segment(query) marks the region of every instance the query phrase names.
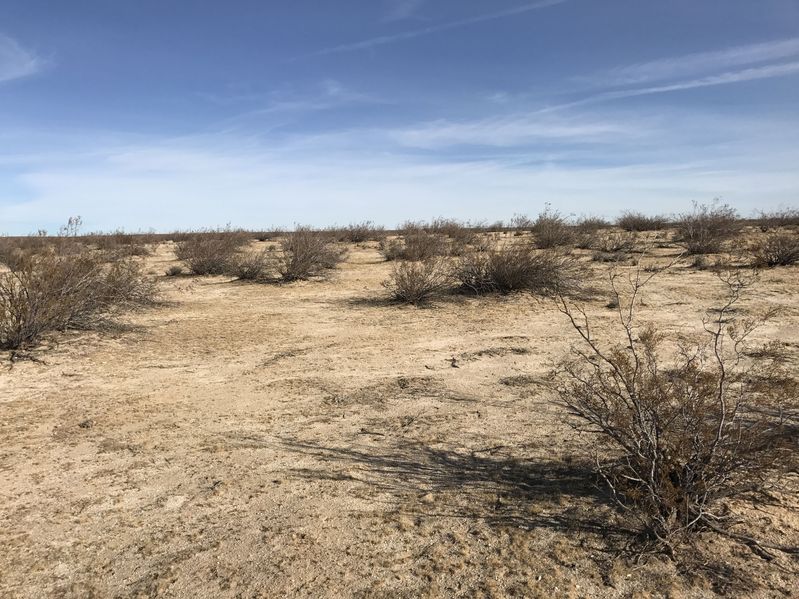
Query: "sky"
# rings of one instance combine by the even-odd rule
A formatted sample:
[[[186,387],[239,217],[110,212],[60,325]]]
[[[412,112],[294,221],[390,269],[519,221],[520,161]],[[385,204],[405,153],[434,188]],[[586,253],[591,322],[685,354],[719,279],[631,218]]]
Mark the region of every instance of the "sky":
[[[563,214],[614,216],[625,210],[672,214],[719,197],[747,216],[758,210],[799,207],[799,0],[336,0],[226,0],[0,0],[0,234],[26,234],[41,229],[54,231],[72,215],[81,215],[86,230],[168,230],[229,225],[254,229],[299,224],[322,226],[369,220],[391,227],[405,220],[445,216],[471,222],[505,220],[516,214],[538,214],[547,203]]]

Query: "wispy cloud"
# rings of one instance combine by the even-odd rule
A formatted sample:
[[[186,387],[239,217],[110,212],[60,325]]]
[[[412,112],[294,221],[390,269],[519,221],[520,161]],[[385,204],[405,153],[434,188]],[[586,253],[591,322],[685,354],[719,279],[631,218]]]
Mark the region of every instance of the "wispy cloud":
[[[457,146],[486,146],[498,148],[529,145],[545,142],[556,142],[574,144],[608,142],[621,137],[634,137],[642,132],[642,124],[621,123],[604,120],[594,120],[583,118],[555,118],[534,114],[516,114],[499,117],[462,122],[436,121],[409,128],[390,131],[390,137],[402,146],[429,149]]]
[[[33,53],[25,49],[21,46],[13,39],[4,35],[0,34],[0,83],[28,76],[34,74],[40,70],[43,65],[43,61]]]
[[[694,79],[673,82],[668,84],[609,91],[599,93],[574,101],[548,107],[539,111],[541,113],[555,112],[580,106],[605,102],[619,99],[658,94],[758,80],[789,76],[799,72],[799,61],[768,65],[727,72]]]
[[[738,46],[724,49],[664,58],[615,68],[600,72],[585,79],[604,86],[629,85],[668,80],[691,78],[737,67],[762,63],[771,63],[793,57],[799,56],[799,37]]]
[[[388,0],[388,10],[383,20],[385,22],[392,22],[407,19],[414,15],[419,10],[426,0]]]
[[[539,0],[541,1],[526,4],[505,10],[461,19],[395,34],[375,37],[351,43],[331,47],[312,53],[307,56],[319,56],[356,51],[394,43],[441,32],[460,28],[479,23],[515,16],[564,3],[568,0]]]

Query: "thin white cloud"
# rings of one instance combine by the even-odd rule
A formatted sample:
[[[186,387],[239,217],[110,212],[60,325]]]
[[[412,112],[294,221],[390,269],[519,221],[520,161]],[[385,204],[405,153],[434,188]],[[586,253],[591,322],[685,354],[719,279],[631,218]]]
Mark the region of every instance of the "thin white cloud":
[[[603,92],[578,100],[545,108],[538,112],[543,113],[560,111],[580,106],[599,103],[626,98],[666,93],[685,90],[723,85],[788,76],[799,73],[799,61],[768,65],[712,75],[700,78],[674,82],[668,84]]]
[[[638,84],[648,82],[693,78],[697,76],[748,65],[782,60],[788,58],[799,56],[799,37],[785,39],[728,48],[720,50],[696,53],[618,67],[598,73],[587,80],[605,86]]]
[[[408,19],[416,13],[419,9],[424,4],[425,0],[389,0],[387,13],[383,20],[385,22],[390,22]]]
[[[506,18],[564,3],[569,0],[539,0],[541,1],[526,4],[505,10],[452,21],[441,24],[395,34],[375,37],[351,43],[330,47],[313,53],[307,56],[318,56],[349,52],[390,44],[436,33],[460,28],[479,23]]]
[[[40,70],[43,65],[43,61],[34,54],[21,46],[13,39],[4,35],[0,34],[0,83],[28,76],[34,74]]]
[[[413,127],[391,131],[389,137],[402,146],[429,149],[463,145],[501,147],[521,146],[544,142],[556,142],[572,144],[590,143],[599,141],[606,142],[623,137],[633,137],[641,134],[643,130],[641,124],[620,123],[603,120],[593,120],[582,118],[555,118],[532,114],[516,114],[507,116],[461,122],[436,121]]]

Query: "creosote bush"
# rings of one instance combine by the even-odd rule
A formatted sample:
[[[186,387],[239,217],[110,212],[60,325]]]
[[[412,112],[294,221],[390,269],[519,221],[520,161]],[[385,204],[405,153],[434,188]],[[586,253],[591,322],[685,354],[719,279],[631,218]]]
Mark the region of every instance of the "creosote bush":
[[[96,328],[122,310],[152,303],[155,297],[155,283],[144,275],[140,263],[129,260],[118,260],[109,264],[100,259],[102,255],[86,253],[63,256],[51,252],[29,257],[15,270],[0,274],[0,348],[15,349],[35,345],[46,332],[57,330]]]
[[[762,319],[737,316],[738,301],[754,280],[736,271],[719,275],[727,294],[721,306],[707,312],[701,338],[671,340],[638,318],[641,291],[654,274],[646,277],[639,268],[624,283],[616,271],[611,275],[612,299],[620,325],[619,341],[608,343],[596,338],[590,317],[580,307],[559,296],[560,311],[567,316],[581,341],[554,374],[558,393],[578,430],[594,434],[597,467],[620,508],[635,519],[658,546],[673,555],[676,546],[696,531],[710,528],[735,537],[725,526],[730,519],[720,502],[757,490],[770,475],[789,464],[796,445],[782,416],[787,406],[796,406],[797,382],[781,373],[779,363],[745,358],[747,341]]]
[[[647,215],[640,212],[630,211],[625,211],[616,221],[617,226],[627,231],[639,232],[654,231],[661,230],[668,226],[668,220],[665,216],[659,215]]]
[[[248,235],[241,231],[223,230],[195,233],[177,243],[175,253],[177,258],[185,263],[192,273],[198,275],[222,275],[228,272],[236,257],[238,252],[248,241]]]
[[[228,267],[226,274],[236,277],[241,280],[257,281],[265,278],[269,275],[270,269],[274,263],[274,256],[267,250],[249,251],[240,253],[232,258]]]
[[[799,233],[786,230],[782,230],[767,234],[765,238],[755,243],[751,250],[754,266],[763,267],[786,266],[799,263]]]
[[[444,258],[438,257],[431,257],[419,262],[402,261],[395,264],[389,278],[382,283],[383,287],[387,290],[391,298],[397,301],[416,305],[426,302],[432,297],[444,291],[449,286],[451,279],[450,269]]]
[[[277,260],[277,270],[281,278],[285,281],[303,280],[322,275],[327,271],[336,267],[344,259],[344,252],[336,247],[330,235],[323,231],[314,230],[307,227],[298,227],[281,241],[282,255]]]
[[[571,244],[574,240],[574,231],[566,219],[558,212],[553,210],[548,205],[543,212],[541,212],[533,223],[531,229],[534,235],[537,247],[541,249],[547,249]]]
[[[550,250],[539,251],[527,243],[508,243],[500,247],[484,252],[472,252],[461,257],[454,266],[454,277],[464,291],[480,294],[493,292],[508,293],[516,291],[527,291],[544,295],[555,293],[559,289],[566,293],[571,293],[578,288],[580,265],[573,256]]]
[[[728,205],[715,202],[709,204],[695,204],[692,212],[683,214],[678,218],[677,227],[678,241],[683,244],[689,254],[704,254],[717,253],[722,250],[723,243],[732,237],[740,228],[738,217],[736,210]]]
[[[448,255],[448,243],[444,236],[428,231],[419,224],[406,223],[401,231],[402,237],[384,240],[380,243],[380,251],[388,261],[397,260],[420,261],[439,256]]]
[[[368,241],[379,241],[385,237],[384,227],[375,225],[372,221],[363,221],[358,223],[352,223],[342,228],[333,228],[331,231],[337,241],[352,243],[362,243]]]

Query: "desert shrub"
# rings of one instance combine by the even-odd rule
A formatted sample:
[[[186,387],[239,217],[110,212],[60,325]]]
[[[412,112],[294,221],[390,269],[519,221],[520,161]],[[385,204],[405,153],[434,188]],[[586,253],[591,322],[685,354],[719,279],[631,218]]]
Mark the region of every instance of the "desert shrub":
[[[722,248],[723,243],[734,235],[740,228],[736,210],[728,205],[714,202],[710,204],[694,204],[693,212],[680,215],[676,225],[677,229],[678,241],[683,244],[689,254],[701,254],[718,253]]]
[[[778,266],[784,266],[799,263],[799,233],[788,231],[778,231],[769,234],[763,239],[755,243],[751,250],[753,258],[753,265],[769,267]]]
[[[335,239],[340,242],[357,243],[361,243],[372,240],[379,241],[385,236],[384,227],[375,225],[372,221],[363,221],[358,223],[353,223],[341,228],[334,228],[330,230]]]
[[[799,226],[799,209],[784,208],[769,212],[761,211],[756,218],[757,224],[765,231],[774,228],[789,226]]]
[[[444,258],[436,256],[417,262],[403,261],[395,264],[389,278],[382,283],[392,299],[402,302],[417,305],[426,301],[445,290],[451,281],[450,269]]]
[[[494,292],[508,293],[515,291],[528,291],[545,295],[553,293],[559,289],[567,293],[576,289],[577,285],[578,264],[572,256],[549,250],[540,252],[527,243],[509,243],[487,252],[472,252],[460,258],[454,266],[454,277],[460,284],[463,290],[478,294]]]
[[[344,253],[335,247],[331,237],[325,232],[316,230],[306,227],[298,227],[294,232],[290,233],[281,241],[282,255],[277,261],[277,270],[284,281],[302,280],[321,275],[326,271],[335,268],[343,259]]]
[[[640,212],[630,211],[625,211],[616,221],[617,226],[627,231],[640,232],[661,230],[669,225],[668,220],[665,216],[659,215],[647,215]]]
[[[119,230],[112,233],[95,233],[86,237],[87,242],[94,245],[96,248],[107,253],[110,258],[115,259],[136,256],[146,256],[150,254],[150,251],[146,244],[146,236],[127,233],[123,231]]]
[[[531,229],[535,237],[535,241],[538,248],[547,249],[570,244],[574,241],[574,232],[566,218],[556,211],[555,212],[548,205],[538,216],[532,225]]]
[[[467,223],[465,224],[454,219],[436,218],[428,225],[425,228],[428,232],[446,237],[450,240],[447,252],[451,255],[460,255],[464,253],[470,244],[474,243],[477,236],[474,227]]]
[[[636,238],[634,233],[621,230],[598,231],[593,237],[592,242],[592,249],[602,252],[612,253],[619,252],[632,252],[635,248]]]
[[[178,265],[172,265],[166,270],[165,275],[170,277],[179,276],[183,274],[183,268]]]
[[[428,231],[423,226],[416,223],[405,223],[400,232],[402,237],[382,241],[380,247],[381,252],[387,260],[396,260],[421,261],[438,256],[442,256],[450,253],[447,241],[442,235]]]
[[[725,522],[720,501],[757,489],[774,468],[784,466],[791,455],[788,430],[780,415],[799,389],[795,381],[780,375],[778,364],[743,359],[748,338],[761,320],[736,316],[737,304],[751,281],[738,271],[720,275],[728,294],[720,307],[709,311],[703,322],[704,335],[696,339],[675,339],[665,347],[667,339],[652,326],[638,321],[641,290],[651,278],[638,270],[628,280],[628,289],[618,274],[611,275],[612,299],[621,324],[618,343],[605,343],[595,337],[589,316],[579,307],[559,296],[559,308],[568,318],[581,341],[554,372],[558,396],[574,420],[577,429],[594,433],[596,466],[622,510],[635,518],[653,540],[669,550],[684,537],[705,527],[717,528]]]
[[[0,274],[0,348],[13,349],[34,345],[47,331],[96,327],[121,310],[150,303],[155,298],[155,283],[143,275],[140,264],[132,261],[118,261],[108,264],[95,255],[86,252],[78,255],[63,256],[51,253],[30,257],[22,267],[12,272]]]
[[[178,259],[184,262],[192,273],[198,275],[218,275],[225,274],[230,268],[240,248],[248,242],[248,236],[240,231],[222,230],[196,233],[177,243],[175,253]]]
[[[535,222],[525,214],[514,214],[509,223],[509,228],[514,231],[518,232],[527,231],[531,230]]]
[[[249,280],[253,281],[262,279],[269,274],[269,270],[274,262],[273,255],[267,250],[245,252],[237,255],[232,258],[226,273],[242,280]]]
[[[575,230],[582,233],[591,232],[595,232],[602,229],[607,229],[611,227],[611,225],[605,218],[597,216],[585,215],[578,218],[574,224]]]

